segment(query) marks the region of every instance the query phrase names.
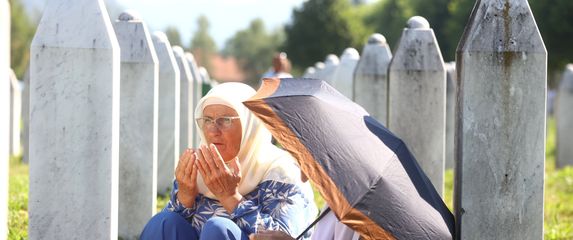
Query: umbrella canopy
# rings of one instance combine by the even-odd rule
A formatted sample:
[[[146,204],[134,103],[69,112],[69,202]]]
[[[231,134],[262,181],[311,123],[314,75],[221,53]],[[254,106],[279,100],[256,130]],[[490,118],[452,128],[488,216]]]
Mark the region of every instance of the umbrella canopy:
[[[364,239],[452,239],[454,224],[453,216],[402,140],[396,137],[358,105],[349,100],[323,81],[312,79],[282,79],[274,78],[265,80],[256,95],[243,103],[263,121],[279,143],[297,159],[302,170],[311,180],[340,221],[360,233]]]

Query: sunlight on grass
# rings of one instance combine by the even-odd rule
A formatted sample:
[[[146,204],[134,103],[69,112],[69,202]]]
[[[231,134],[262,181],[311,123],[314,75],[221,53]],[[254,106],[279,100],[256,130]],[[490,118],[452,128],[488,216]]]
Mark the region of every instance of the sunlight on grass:
[[[27,231],[28,227],[28,191],[29,187],[28,168],[28,164],[21,164],[21,157],[15,157],[10,159],[9,186],[9,211],[8,218],[9,232],[8,239],[13,240],[27,239],[28,237]]]

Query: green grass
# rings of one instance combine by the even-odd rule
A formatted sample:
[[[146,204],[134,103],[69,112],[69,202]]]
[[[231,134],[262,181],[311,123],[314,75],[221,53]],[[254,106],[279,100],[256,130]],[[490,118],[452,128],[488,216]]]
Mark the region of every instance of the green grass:
[[[549,118],[549,124],[547,137],[546,154],[545,193],[544,218],[544,230],[545,239],[573,239],[573,167],[569,167],[557,170],[555,168],[555,121]],[[28,239],[27,233],[28,217],[27,211],[28,195],[28,166],[21,163],[21,158],[11,158],[10,163],[9,224],[9,235],[8,239],[13,240]],[[453,189],[453,170],[447,170],[445,174],[445,185],[444,198],[447,206],[453,211],[452,201]],[[158,196],[157,209],[159,211],[165,206],[169,199],[168,195],[164,196]],[[324,200],[316,190],[315,192],[315,200],[319,209],[324,205]]]
[[[27,231],[28,227],[28,191],[29,187],[28,170],[28,165],[21,163],[21,157],[15,157],[10,159],[9,180],[9,217],[8,221],[9,225],[9,232],[8,239],[13,240],[27,239],[28,237]]]

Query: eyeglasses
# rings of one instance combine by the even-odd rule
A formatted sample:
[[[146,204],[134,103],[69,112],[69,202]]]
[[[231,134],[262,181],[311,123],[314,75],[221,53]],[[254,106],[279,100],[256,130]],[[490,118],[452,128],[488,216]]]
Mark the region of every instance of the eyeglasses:
[[[236,116],[232,116],[234,117],[221,117],[213,119],[214,118],[207,117],[197,118],[196,120],[200,128],[207,128],[214,125],[215,124],[218,129],[223,130],[228,129],[232,124],[232,120],[236,119],[240,119],[240,117]]]

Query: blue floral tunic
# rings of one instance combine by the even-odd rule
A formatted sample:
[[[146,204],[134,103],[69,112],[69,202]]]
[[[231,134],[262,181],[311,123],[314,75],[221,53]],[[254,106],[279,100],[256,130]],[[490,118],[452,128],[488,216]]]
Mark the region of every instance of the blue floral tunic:
[[[189,221],[194,229],[200,234],[203,226],[207,220],[213,216],[225,217],[232,220],[248,235],[262,229],[273,230],[281,230],[295,237],[301,233],[315,218],[317,211],[316,206],[314,202],[313,193],[309,183],[292,184],[274,180],[265,180],[259,184],[255,190],[243,196],[243,200],[238,205],[232,213],[228,213],[224,207],[217,200],[206,197],[202,194],[198,194],[192,207],[186,208],[177,200],[178,184],[174,180],[174,189],[171,193],[171,197],[169,202],[163,211],[168,211],[177,212]],[[310,236],[310,232],[304,235],[306,237]]]

